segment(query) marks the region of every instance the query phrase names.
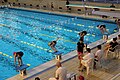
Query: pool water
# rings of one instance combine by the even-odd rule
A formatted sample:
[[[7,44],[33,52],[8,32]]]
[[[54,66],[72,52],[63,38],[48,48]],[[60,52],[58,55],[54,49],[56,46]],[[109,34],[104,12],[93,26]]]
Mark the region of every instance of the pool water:
[[[48,45],[49,42],[53,40],[56,40],[58,36],[60,38],[57,43],[56,47],[58,51],[60,51],[64,52],[63,55],[76,49],[76,43],[78,42],[79,38],[78,32],[85,30],[89,33],[85,36],[85,40],[84,43],[89,44],[98,40],[102,38],[102,35],[99,29],[96,28],[97,25],[101,24],[105,24],[110,33],[111,34],[115,33],[114,29],[118,27],[117,26],[115,23],[108,21],[102,21],[91,19],[86,19],[78,17],[73,16],[61,15],[49,13],[40,12],[32,11],[21,10],[15,9],[10,9],[6,8],[4,9],[0,9],[0,46],[1,44],[0,51],[0,80],[3,79],[3,80],[18,74],[15,70],[13,54],[13,52],[18,51],[22,51],[24,52],[23,61],[24,64],[28,64],[30,65],[29,69],[33,68],[39,65],[51,60],[55,57],[52,53],[53,52],[49,46]]]

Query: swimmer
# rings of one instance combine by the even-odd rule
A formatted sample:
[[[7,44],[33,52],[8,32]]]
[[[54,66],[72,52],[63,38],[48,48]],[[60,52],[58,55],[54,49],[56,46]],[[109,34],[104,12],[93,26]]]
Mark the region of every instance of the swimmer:
[[[83,31],[79,33],[80,39],[82,39],[84,42],[84,37],[87,33],[87,31]]]
[[[55,51],[53,52],[57,52],[57,51],[55,47],[59,38],[57,38],[57,39],[49,43],[48,42],[48,46],[49,46]]]
[[[21,51],[19,52],[15,52],[13,53],[14,57],[14,63],[16,66],[16,58],[18,61],[18,66],[21,66],[23,64],[22,60],[22,56],[25,54]]]
[[[107,30],[105,25],[98,25],[97,27],[99,28],[102,34],[106,33],[110,34],[109,33]]]

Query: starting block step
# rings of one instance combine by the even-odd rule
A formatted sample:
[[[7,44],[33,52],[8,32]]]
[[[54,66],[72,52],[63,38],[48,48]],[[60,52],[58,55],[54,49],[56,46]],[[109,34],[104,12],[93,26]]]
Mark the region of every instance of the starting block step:
[[[64,52],[56,51],[58,52],[53,52],[53,54],[58,55],[60,55]]]
[[[28,65],[24,64],[21,66],[16,66],[16,71],[21,71],[29,67]]]
[[[23,76],[27,75],[27,74],[26,70],[29,66],[25,64],[21,65],[23,66],[16,66],[15,69],[17,71],[19,71],[21,76]]]

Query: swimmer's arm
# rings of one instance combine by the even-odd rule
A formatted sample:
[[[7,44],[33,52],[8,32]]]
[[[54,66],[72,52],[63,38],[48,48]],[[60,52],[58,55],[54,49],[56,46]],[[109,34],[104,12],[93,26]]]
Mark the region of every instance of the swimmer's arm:
[[[56,40],[57,42],[59,40],[59,36]]]

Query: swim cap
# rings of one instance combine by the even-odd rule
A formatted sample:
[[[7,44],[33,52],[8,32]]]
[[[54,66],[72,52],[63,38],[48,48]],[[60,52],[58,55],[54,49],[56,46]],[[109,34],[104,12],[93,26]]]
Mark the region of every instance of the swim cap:
[[[13,55],[17,54],[15,53],[17,52],[13,52]]]

